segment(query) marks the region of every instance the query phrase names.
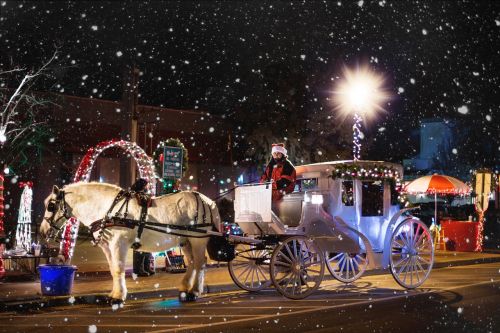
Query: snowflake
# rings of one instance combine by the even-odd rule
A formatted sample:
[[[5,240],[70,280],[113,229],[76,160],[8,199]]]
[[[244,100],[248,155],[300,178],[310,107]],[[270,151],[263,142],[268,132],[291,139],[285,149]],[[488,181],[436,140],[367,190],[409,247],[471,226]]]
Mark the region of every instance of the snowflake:
[[[458,112],[465,115],[466,114],[470,111],[469,110],[467,106],[465,105],[462,106],[458,108]]]
[[[427,35],[427,33],[428,33],[426,29],[422,29],[422,33],[423,35]]]
[[[92,25],[91,28],[93,31],[97,31],[98,29],[97,25]]]
[[[117,51],[116,54],[117,57],[121,57],[123,54],[123,52],[121,51]]]
[[[97,328],[96,325],[89,325],[88,330],[89,333],[95,333],[97,332]]]

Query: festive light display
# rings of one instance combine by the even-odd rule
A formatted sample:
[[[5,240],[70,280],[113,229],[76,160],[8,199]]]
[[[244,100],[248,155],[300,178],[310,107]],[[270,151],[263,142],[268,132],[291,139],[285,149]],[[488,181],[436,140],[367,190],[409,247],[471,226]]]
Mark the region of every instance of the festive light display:
[[[353,157],[356,161],[360,159],[361,149],[361,145],[360,141],[361,129],[360,131],[361,126],[361,122],[362,118],[356,113],[354,114],[353,135]]]
[[[170,138],[160,142],[153,153],[153,158],[156,164],[157,169],[157,173],[160,174],[162,169],[164,147],[180,147],[183,151],[183,158],[182,165],[183,175],[188,169],[188,152],[183,143],[179,139],[175,138]]]
[[[32,191],[33,183],[31,182],[20,182],[19,185],[23,190],[21,197],[18,218],[18,223],[16,229],[16,249],[23,249],[30,253],[31,247],[31,225],[32,221],[31,217],[32,207],[33,189]]]
[[[77,237],[80,222],[75,217],[71,217],[63,226],[63,231],[61,235],[61,240],[59,252],[59,256],[64,257],[65,264],[69,264],[73,255]]]
[[[181,148],[183,152],[182,165],[182,175],[184,175],[188,168],[188,152],[183,143],[177,138],[170,138],[160,142],[153,153],[153,160],[154,158],[157,174],[162,174],[163,169],[164,156],[163,155],[165,147],[176,147]],[[161,182],[162,183],[161,194],[165,194],[177,192],[179,187],[178,179],[171,178],[165,177],[162,175]]]
[[[4,220],[3,222],[4,214],[4,198],[3,194],[4,188],[4,178],[2,174],[0,172],[0,237],[4,237]]]
[[[346,68],[344,70],[344,77],[339,83],[334,91],[335,97],[335,109],[340,111],[344,117],[354,112],[353,139],[353,157],[356,161],[360,159],[361,143],[360,145],[361,134],[361,120],[374,115],[376,111],[384,110],[381,104],[389,99],[389,95],[383,88],[384,78],[378,75],[367,66],[362,66],[353,70]]]
[[[334,179],[338,178],[348,180],[354,179],[363,180],[384,180],[391,181],[395,183],[396,187],[400,187],[401,183],[401,176],[399,172],[394,168],[389,166],[385,166],[380,164],[358,164],[354,163],[352,164],[343,164],[336,166],[332,172],[332,178]]]
[[[134,159],[138,166],[139,173],[140,177],[148,181],[147,188],[148,192],[154,195],[156,191],[156,180],[153,160],[135,143],[123,140],[111,140],[102,142],[88,150],[86,154],[83,158],[78,168],[74,178],[74,182],[88,182],[90,179],[90,175],[94,164],[98,157],[104,150],[115,147],[119,148],[130,154]]]
[[[489,196],[491,191],[494,191],[498,183],[498,174],[492,172],[488,170],[476,170],[473,175],[473,179],[472,184],[474,184],[476,193],[475,208],[476,212],[478,215],[478,225],[476,234],[476,238],[475,251],[482,252],[483,241],[484,231],[485,213],[488,208],[489,204]]]

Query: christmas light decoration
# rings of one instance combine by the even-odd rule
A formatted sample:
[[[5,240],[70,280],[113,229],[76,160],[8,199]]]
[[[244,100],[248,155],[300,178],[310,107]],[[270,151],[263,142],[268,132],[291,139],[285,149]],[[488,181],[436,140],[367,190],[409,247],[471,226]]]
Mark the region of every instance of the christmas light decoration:
[[[136,143],[123,140],[111,140],[102,142],[88,150],[86,154],[83,158],[78,168],[74,178],[74,182],[88,182],[90,179],[90,175],[94,164],[98,157],[104,150],[115,147],[121,149],[130,154],[137,164],[140,178],[146,179],[148,183],[146,188],[148,192],[154,195],[156,192],[156,180],[154,164],[153,160],[145,153],[143,149],[139,147]]]
[[[341,178],[339,179],[350,180],[354,179],[363,180],[385,180],[393,182],[398,189],[401,185],[401,176],[398,170],[392,167],[379,164],[361,164],[354,163],[350,164],[343,164],[336,166],[332,172],[332,178],[334,179]]]
[[[184,175],[188,168],[188,152],[183,143],[177,138],[170,138],[160,142],[153,153],[153,158],[155,162],[156,170],[158,171],[157,174],[162,174],[164,158],[163,154],[165,147],[177,147],[182,149],[182,175]],[[163,174],[160,180],[162,184],[161,190],[161,194],[165,194],[177,192],[179,187],[178,180],[170,177],[164,177]]]
[[[73,255],[77,237],[78,235],[78,231],[80,222],[74,217],[69,218],[63,227],[63,231],[61,235],[61,240],[59,252],[59,256],[63,257],[65,261],[65,264],[69,264]]]
[[[489,170],[476,170],[473,175],[472,185],[474,183],[476,195],[475,200],[475,209],[478,216],[478,225],[476,233],[476,238],[475,251],[482,252],[485,216],[485,213],[488,208],[489,204],[489,196],[491,191],[494,191],[498,183],[498,174],[494,173]]]
[[[354,115],[353,134],[353,157],[356,161],[360,159],[361,147],[360,138],[361,132],[360,127],[361,129],[361,122],[362,118],[357,114]]]
[[[337,86],[334,91],[335,97],[335,109],[340,111],[344,117],[354,112],[353,139],[353,156],[354,160],[359,160],[361,147],[360,141],[362,133],[360,129],[361,127],[361,120],[372,116],[378,111],[384,110],[381,104],[389,99],[389,94],[382,89],[384,80],[382,76],[377,75],[366,66],[360,67],[353,71],[347,68],[344,69],[344,77]]]
[[[33,192],[32,188],[33,186],[32,182],[20,182],[19,185],[23,190],[21,197],[19,210],[18,217],[18,223],[16,229],[16,249],[23,249],[27,252],[30,252],[31,248],[31,225],[32,221],[31,217]]]
[[[2,174],[0,172],[0,237],[4,237],[4,225],[3,221],[4,215],[4,198],[3,194],[4,188],[4,178]]]

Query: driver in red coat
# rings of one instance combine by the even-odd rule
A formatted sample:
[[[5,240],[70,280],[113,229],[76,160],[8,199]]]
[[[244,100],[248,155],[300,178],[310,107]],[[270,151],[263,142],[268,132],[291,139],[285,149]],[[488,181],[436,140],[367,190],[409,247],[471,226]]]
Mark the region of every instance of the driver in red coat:
[[[276,144],[272,144],[272,157],[267,166],[260,180],[261,183],[266,182],[273,181],[272,201],[275,202],[281,200],[284,194],[293,192],[296,178],[296,172],[294,167],[291,162],[287,158],[287,151],[285,148],[283,143],[278,143]]]

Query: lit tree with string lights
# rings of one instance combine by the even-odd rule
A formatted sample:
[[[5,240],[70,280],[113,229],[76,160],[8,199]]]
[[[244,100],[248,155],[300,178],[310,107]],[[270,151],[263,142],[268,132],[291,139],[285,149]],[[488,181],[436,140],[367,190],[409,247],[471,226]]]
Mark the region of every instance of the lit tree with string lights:
[[[375,116],[376,112],[385,111],[382,104],[388,100],[390,96],[383,86],[384,80],[383,76],[377,74],[367,66],[360,66],[353,70],[346,67],[343,72],[343,77],[333,90],[335,110],[339,111],[343,119],[352,114],[354,119],[353,130],[353,159],[358,161],[361,157],[361,141],[364,137],[361,127],[361,122]]]
[[[4,183],[4,174],[9,173],[9,166],[17,160],[24,150],[37,135],[40,131],[42,122],[37,120],[36,114],[42,107],[47,105],[50,101],[35,95],[31,90],[38,79],[49,75],[52,63],[57,59],[58,55],[57,49],[52,55],[42,66],[35,70],[29,70],[25,68],[16,67],[9,70],[0,70],[0,78],[2,89],[0,89],[0,134],[0,244],[0,256],[4,252],[5,234],[3,217],[4,215],[3,197]],[[16,88],[11,89],[5,88],[9,82],[17,79]],[[0,257],[0,277],[4,274],[3,262]]]

